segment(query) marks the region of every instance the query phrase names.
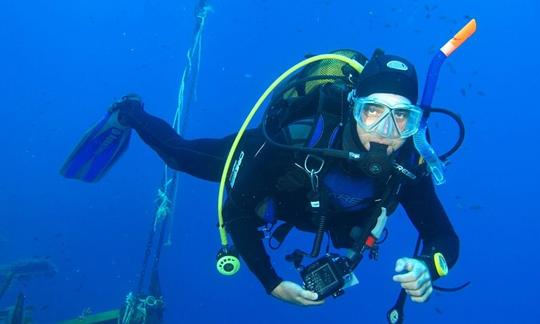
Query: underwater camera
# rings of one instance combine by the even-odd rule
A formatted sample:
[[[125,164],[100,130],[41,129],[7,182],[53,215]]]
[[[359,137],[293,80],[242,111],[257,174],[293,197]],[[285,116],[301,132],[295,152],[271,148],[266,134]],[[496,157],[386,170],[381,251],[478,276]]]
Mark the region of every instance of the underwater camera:
[[[305,267],[300,273],[305,285],[305,289],[318,293],[318,300],[322,300],[329,296],[338,297],[344,293],[343,289],[357,282],[356,278],[353,273],[349,258],[333,254],[328,254]]]

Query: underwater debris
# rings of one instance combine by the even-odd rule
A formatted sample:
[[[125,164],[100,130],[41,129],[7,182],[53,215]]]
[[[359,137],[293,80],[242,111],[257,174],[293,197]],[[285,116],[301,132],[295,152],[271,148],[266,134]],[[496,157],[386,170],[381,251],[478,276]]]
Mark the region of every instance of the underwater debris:
[[[56,266],[47,258],[35,258],[13,262],[13,263],[4,266],[0,266],[0,279],[13,275],[16,279],[26,279],[38,276],[52,277],[58,272]]]
[[[16,300],[15,304],[12,306],[2,310],[0,310],[0,323],[23,324],[28,324],[33,323],[32,318],[32,308],[25,306],[25,297],[23,293],[19,293]]]

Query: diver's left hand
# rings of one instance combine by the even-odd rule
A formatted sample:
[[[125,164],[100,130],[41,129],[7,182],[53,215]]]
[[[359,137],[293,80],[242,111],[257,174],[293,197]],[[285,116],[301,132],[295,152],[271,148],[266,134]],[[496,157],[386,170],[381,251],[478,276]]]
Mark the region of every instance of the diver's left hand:
[[[420,303],[426,302],[433,291],[431,277],[428,268],[424,262],[413,258],[401,258],[396,261],[395,271],[398,272],[407,271],[406,273],[395,275],[393,276],[393,280],[400,283],[410,297],[412,301]]]

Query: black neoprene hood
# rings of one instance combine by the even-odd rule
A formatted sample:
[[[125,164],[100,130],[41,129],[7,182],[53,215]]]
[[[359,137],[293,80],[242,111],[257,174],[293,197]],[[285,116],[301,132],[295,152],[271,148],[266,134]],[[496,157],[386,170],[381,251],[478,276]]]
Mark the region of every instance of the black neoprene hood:
[[[399,56],[383,54],[381,51],[376,51],[372,57],[367,63],[358,78],[356,89],[357,96],[364,97],[374,93],[390,93],[400,95],[410,100],[412,104],[416,104],[418,97],[418,81],[416,71],[414,65],[407,60]]]

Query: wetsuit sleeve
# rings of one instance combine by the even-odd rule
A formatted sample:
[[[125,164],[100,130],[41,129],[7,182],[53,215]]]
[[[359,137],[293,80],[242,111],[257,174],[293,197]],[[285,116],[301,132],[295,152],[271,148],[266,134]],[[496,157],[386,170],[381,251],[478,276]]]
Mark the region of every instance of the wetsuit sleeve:
[[[457,261],[459,253],[459,239],[439,199],[436,194],[431,178],[426,176],[421,178],[418,183],[404,186],[400,200],[401,203],[423,240],[423,247],[419,258],[427,263],[433,281],[439,277],[436,270],[434,263],[426,260],[433,260],[433,255],[438,252],[442,253],[446,260],[448,267],[451,268]]]
[[[262,284],[266,292],[269,294],[284,280],[278,276],[264,247],[262,234],[258,231],[258,227],[262,225],[253,212],[237,206],[229,200],[224,209],[224,217],[226,221],[226,227],[235,244],[235,246],[250,270]]]
[[[272,266],[271,260],[264,247],[262,234],[257,229],[266,223],[261,220],[255,212],[257,208],[265,199],[274,195],[277,179],[290,163],[290,156],[282,150],[276,149],[267,144],[261,145],[265,141],[261,131],[253,133],[243,141],[240,150],[246,152],[238,172],[234,186],[229,193],[229,198],[224,209],[225,226],[234,242],[236,247],[249,269],[258,279],[264,287],[267,293],[271,293],[282,281]]]
[[[220,139],[203,139],[187,140],[178,135],[176,131],[166,122],[141,110],[142,111],[130,111],[125,116],[128,122],[129,126],[136,130],[142,140],[152,148],[164,161],[169,167],[189,174],[202,179],[216,182],[220,181],[225,161],[235,135],[231,135]]]

